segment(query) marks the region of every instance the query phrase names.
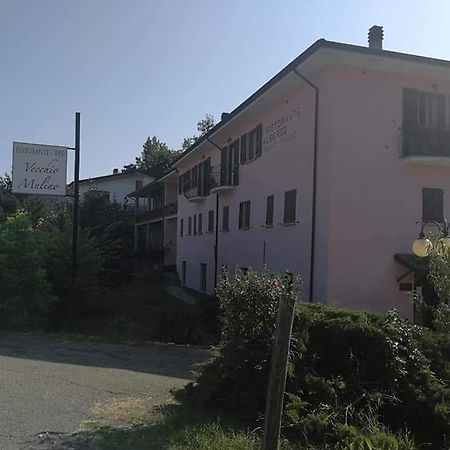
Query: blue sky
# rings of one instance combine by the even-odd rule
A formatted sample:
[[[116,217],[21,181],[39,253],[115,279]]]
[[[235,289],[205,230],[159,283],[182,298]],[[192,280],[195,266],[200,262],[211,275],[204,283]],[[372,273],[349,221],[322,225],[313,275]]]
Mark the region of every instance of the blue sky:
[[[81,177],[103,175],[134,160],[147,136],[155,135],[173,148],[179,148],[184,137],[195,134],[197,121],[208,112],[219,118],[221,112],[232,110],[312,43],[320,38],[366,46],[368,28],[375,24],[385,26],[385,49],[436,57],[450,60],[450,30],[448,26],[450,4],[449,0],[379,0],[375,2],[346,0],[281,0],[0,0],[0,173],[10,172],[13,140],[73,146],[74,111],[82,112],[82,132]]]

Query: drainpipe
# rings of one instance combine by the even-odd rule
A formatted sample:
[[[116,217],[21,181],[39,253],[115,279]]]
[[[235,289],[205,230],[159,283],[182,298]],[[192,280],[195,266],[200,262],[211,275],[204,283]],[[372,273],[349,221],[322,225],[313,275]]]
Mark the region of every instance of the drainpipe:
[[[217,286],[218,268],[218,247],[219,225],[219,194],[216,194],[215,229],[215,234],[214,257],[214,288],[218,287]],[[222,148],[212,141],[207,137],[206,140],[222,152]]]
[[[309,85],[315,92],[314,134],[313,153],[313,178],[312,183],[313,187],[312,200],[311,236],[310,259],[310,273],[309,296],[309,302],[313,302],[314,296],[314,284],[315,262],[315,243],[316,215],[317,193],[317,169],[318,137],[318,125],[319,103],[319,88],[303,75],[295,68],[294,68],[293,72],[301,79]]]

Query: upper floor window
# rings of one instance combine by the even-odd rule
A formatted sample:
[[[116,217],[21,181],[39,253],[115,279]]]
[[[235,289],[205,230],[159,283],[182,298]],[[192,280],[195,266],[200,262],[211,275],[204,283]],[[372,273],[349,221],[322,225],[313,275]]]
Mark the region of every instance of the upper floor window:
[[[188,234],[189,236],[192,235],[192,217],[188,217]]]
[[[444,219],[443,206],[443,190],[434,188],[423,188],[422,193],[422,220],[425,222],[433,222],[443,223]]]
[[[258,157],[262,155],[262,124],[260,124],[249,132],[241,136],[240,141],[240,161],[242,165],[253,160]]]
[[[205,196],[209,195],[211,187],[211,158],[206,159],[181,175],[179,176],[178,187],[178,193],[183,193],[187,196]]]
[[[285,191],[284,206],[284,215],[283,222],[286,224],[291,224],[296,222],[296,190]]]
[[[239,215],[239,229],[249,229],[250,227],[250,213],[251,203],[250,201],[240,202]]]
[[[197,215],[194,215],[193,218],[193,234],[196,235],[197,233]]]
[[[184,234],[184,220],[182,219],[180,219],[180,236],[182,237]]]
[[[409,127],[421,127],[427,129],[449,129],[449,100],[447,95],[431,92],[425,92],[414,89],[405,88],[403,96],[404,120],[404,126]]]
[[[142,188],[143,186],[143,180],[135,180],[135,189],[136,191]]]
[[[450,156],[450,96],[433,92],[425,92],[409,88],[403,89],[403,156]]]

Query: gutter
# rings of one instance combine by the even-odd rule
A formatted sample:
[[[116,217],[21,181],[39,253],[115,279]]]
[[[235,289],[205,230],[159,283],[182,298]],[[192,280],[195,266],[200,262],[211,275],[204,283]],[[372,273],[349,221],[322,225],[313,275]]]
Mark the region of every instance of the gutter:
[[[319,103],[319,88],[303,75],[294,67],[293,71],[297,76],[311,87],[315,92],[315,101],[314,124],[313,162],[313,173],[312,186],[313,190],[312,195],[312,206],[311,229],[310,263],[310,272],[309,295],[308,300],[313,303],[314,299],[314,285],[315,263],[315,251],[316,229],[317,190],[317,165],[318,143],[318,125]]]
[[[217,286],[218,268],[218,252],[219,218],[219,195],[217,192],[216,196],[215,229],[215,234],[214,257],[214,290]],[[222,152],[222,148],[212,141],[206,135],[206,140]]]

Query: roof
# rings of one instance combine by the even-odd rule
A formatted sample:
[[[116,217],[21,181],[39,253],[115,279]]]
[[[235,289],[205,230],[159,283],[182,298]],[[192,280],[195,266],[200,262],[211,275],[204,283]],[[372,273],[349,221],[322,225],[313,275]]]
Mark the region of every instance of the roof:
[[[142,176],[146,176],[150,177],[150,176],[141,172],[137,171],[130,171],[128,172],[121,172],[116,174],[112,174],[94,177],[91,177],[79,180],[79,183],[84,183],[93,181],[97,180],[101,180],[111,178],[115,178],[129,176],[134,176],[138,175]],[[73,180],[69,185],[70,186],[73,184]]]
[[[375,56],[405,61],[408,62],[426,64],[440,67],[450,70],[450,61],[404,53],[361,46],[330,41],[323,39],[319,39],[286,66],[278,73],[219,122],[215,126],[196,141],[175,160],[174,166],[189,154],[197,149],[202,143],[206,141],[229,122],[235,118],[238,114],[247,108],[256,100],[268,91],[296,68],[321,49],[329,49],[348,52],[368,56]]]
[[[421,258],[413,254],[406,254],[398,253],[394,255],[394,260],[402,265],[411,271],[415,273],[427,273],[428,260],[425,258]]]

